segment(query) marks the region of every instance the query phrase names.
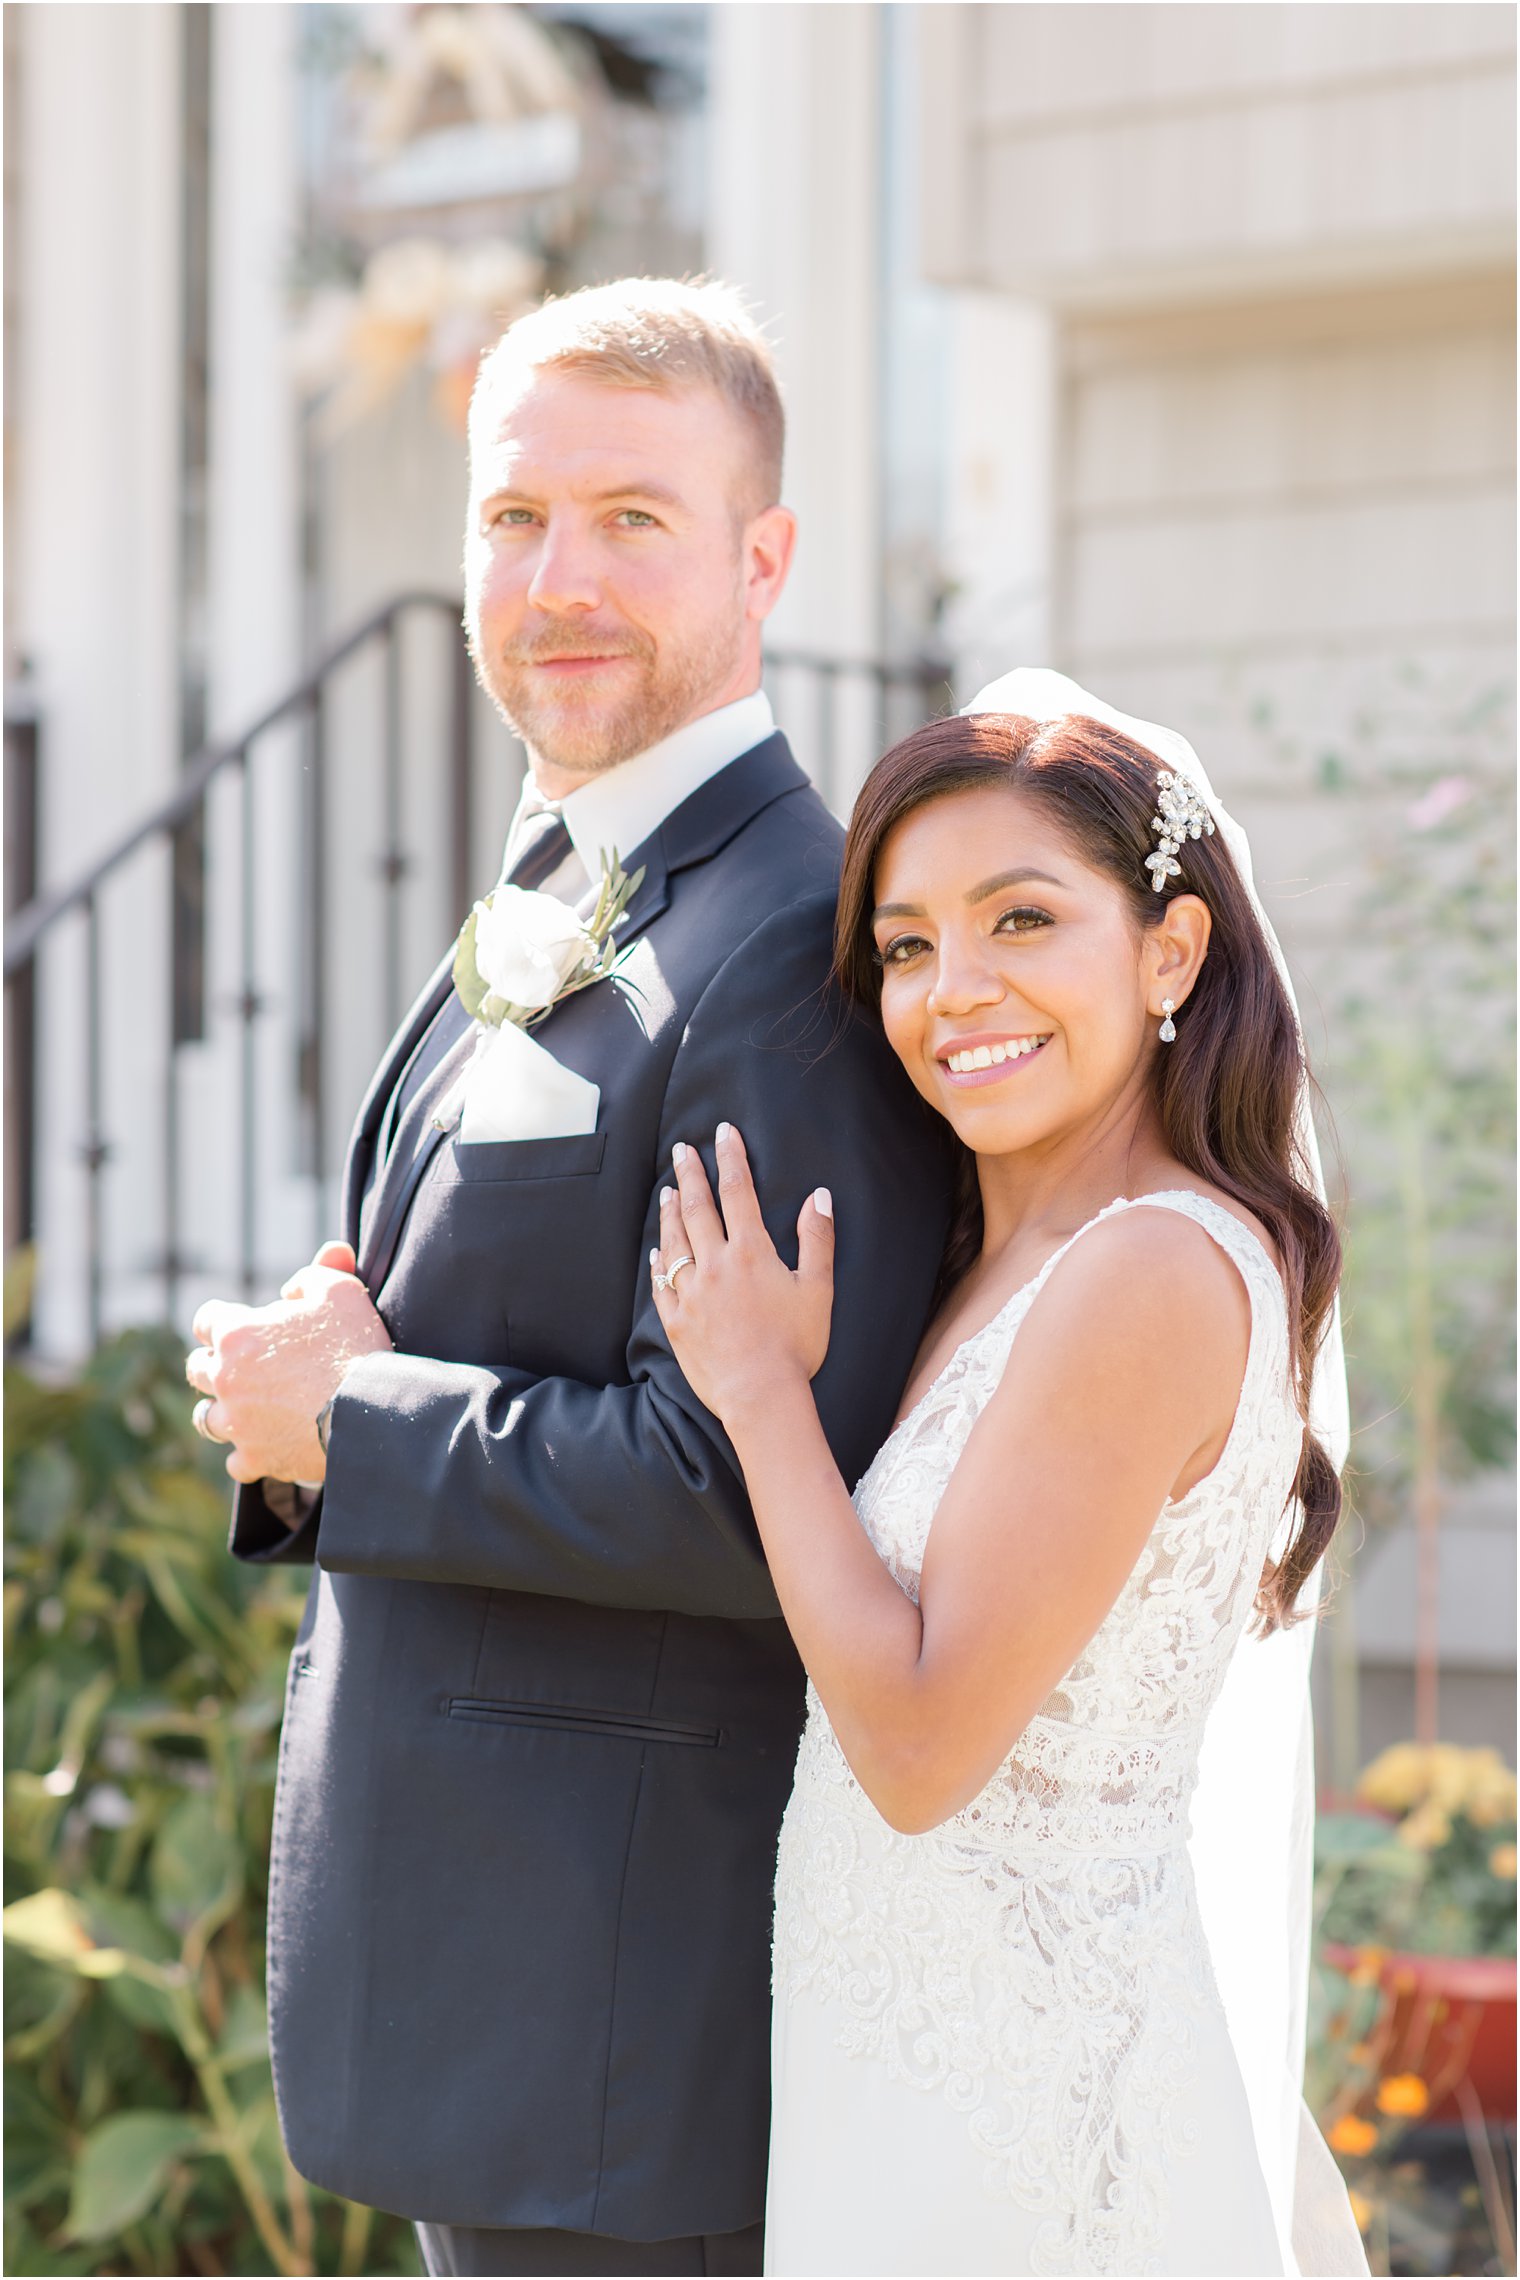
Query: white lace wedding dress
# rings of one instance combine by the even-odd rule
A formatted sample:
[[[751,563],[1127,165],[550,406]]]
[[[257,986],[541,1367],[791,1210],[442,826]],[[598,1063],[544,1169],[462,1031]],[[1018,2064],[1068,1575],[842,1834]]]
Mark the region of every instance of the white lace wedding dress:
[[[1188,1810],[1205,1720],[1243,1633],[1297,1464],[1302,1428],[1290,1394],[1284,1289],[1260,1242],[1226,1209],[1186,1191],[1114,1203],[1091,1226],[1126,1208],[1165,1208],[1198,1222],[1234,1261],[1250,1297],[1252,1329],[1238,1410],[1220,1461],[1184,1498],[1167,1503],[1112,1610],[986,1789],[951,1819],[922,1836],[894,1833],[856,1783],[814,1692],[780,1841],[774,1950],[773,2125],[765,2269],[779,2275],[1279,2274],[1298,2270],[1274,2215],[1197,1905],[1187,1847]],[[860,1520],[898,1581],[914,1597],[936,1508],[971,1429],[997,1384],[1025,1316],[1069,1244],[957,1353],[881,1449],[855,1495]]]

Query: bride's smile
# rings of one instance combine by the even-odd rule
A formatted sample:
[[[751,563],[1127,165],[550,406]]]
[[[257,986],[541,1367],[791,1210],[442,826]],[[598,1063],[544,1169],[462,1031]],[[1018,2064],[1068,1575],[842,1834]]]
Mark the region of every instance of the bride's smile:
[[[961,1037],[941,1049],[937,1058],[961,1088],[1000,1081],[1004,1073],[1039,1052],[1050,1040],[1049,1032],[1035,1035],[990,1037],[980,1033]]]

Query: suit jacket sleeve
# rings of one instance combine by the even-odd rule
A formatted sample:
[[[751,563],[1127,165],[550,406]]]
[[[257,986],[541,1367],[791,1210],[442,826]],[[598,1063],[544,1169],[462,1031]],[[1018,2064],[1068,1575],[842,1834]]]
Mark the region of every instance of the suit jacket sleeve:
[[[348,1372],[331,1414],[327,1479],[319,1510],[284,1550],[287,1557],[317,1557],[330,1570],[536,1592],[600,1604],[743,1619],[779,1613],[736,1460],[719,1424],[692,1394],[659,1325],[645,1271],[635,1309],[624,1384],[596,1385],[387,1352],[363,1357]],[[725,1117],[744,1132],[768,1224],[785,1257],[795,1257],[795,1221],[804,1195],[821,1182],[837,1197],[836,1291],[830,1352],[814,1386],[823,1426],[845,1479],[855,1481],[887,1433],[922,1330],[948,1220],[950,1181],[945,1131],[916,1098],[872,1019],[850,1015],[821,989],[832,903],[823,899],[774,914],[732,955],[700,999],[671,1067],[640,1257],[658,1241],[658,1191],[675,1140],[700,1145],[711,1176],[713,1129]],[[234,1549],[266,1558],[282,1550],[251,1498],[247,1530],[235,1529]]]

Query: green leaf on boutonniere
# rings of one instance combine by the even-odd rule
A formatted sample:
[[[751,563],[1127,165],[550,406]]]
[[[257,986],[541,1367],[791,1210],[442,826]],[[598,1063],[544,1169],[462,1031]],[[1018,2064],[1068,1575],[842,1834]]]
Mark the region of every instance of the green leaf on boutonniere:
[[[459,933],[453,967],[454,986],[467,1013],[472,1019],[479,1019],[488,994],[487,987],[477,968],[475,954],[477,922],[473,907]]]

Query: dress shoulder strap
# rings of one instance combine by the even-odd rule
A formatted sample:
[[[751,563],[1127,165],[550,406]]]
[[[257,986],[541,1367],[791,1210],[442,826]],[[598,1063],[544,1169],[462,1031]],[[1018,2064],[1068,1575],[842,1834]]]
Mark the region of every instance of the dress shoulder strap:
[[[1242,1277],[1251,1306],[1254,1350],[1260,1321],[1257,1299],[1265,1299],[1269,1318],[1286,1330],[1286,1296],[1280,1274],[1260,1239],[1237,1216],[1215,1200],[1188,1190],[1168,1190],[1115,1200],[1079,1228],[1048,1259],[1028,1291],[1032,1297],[1075,1244],[1094,1229],[1122,1212],[1158,1206],[1193,1220],[1226,1252]]]

